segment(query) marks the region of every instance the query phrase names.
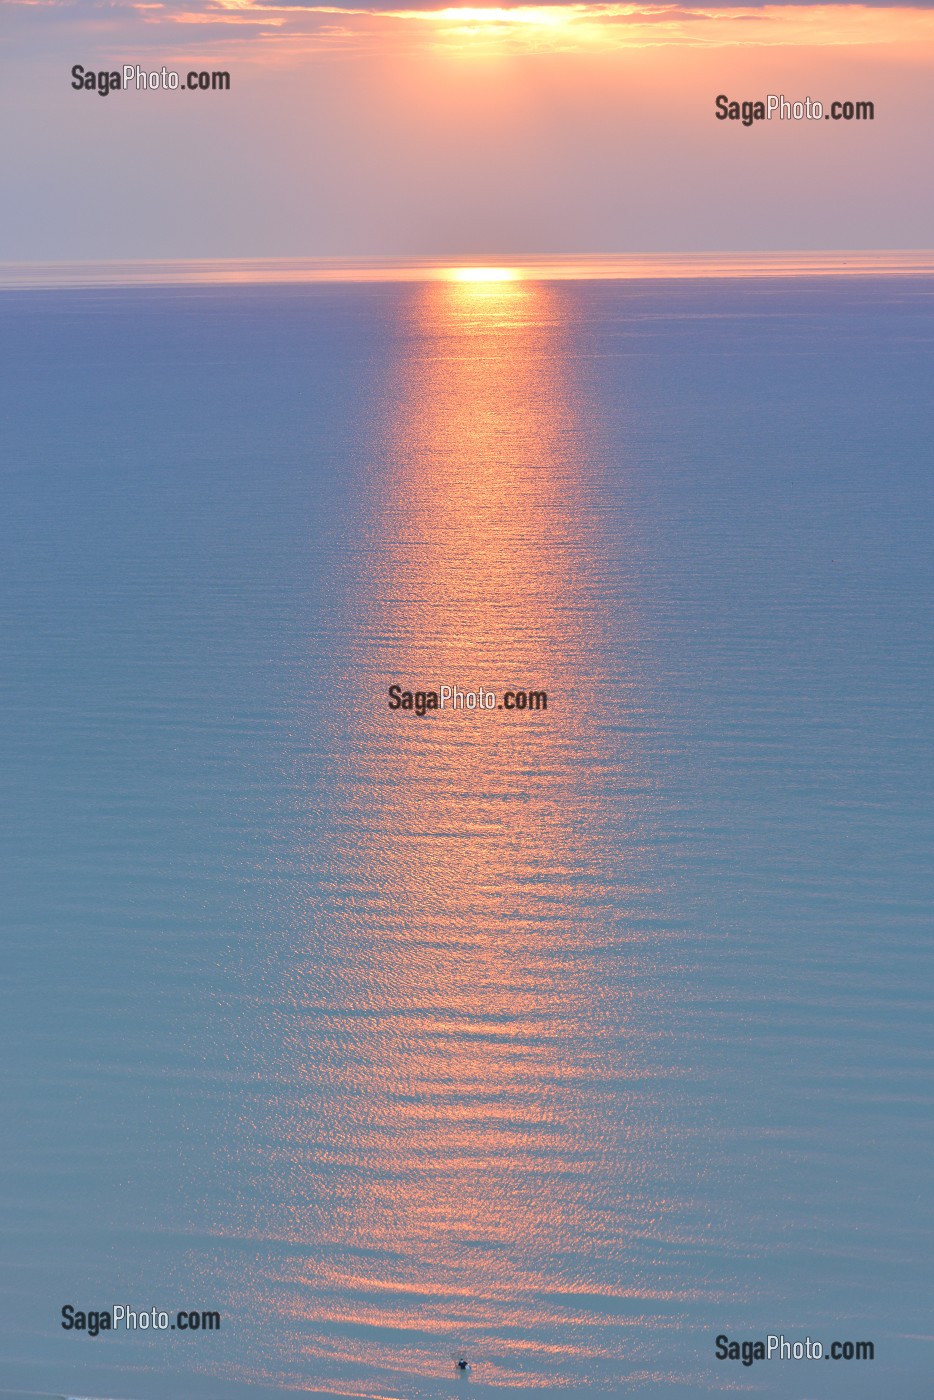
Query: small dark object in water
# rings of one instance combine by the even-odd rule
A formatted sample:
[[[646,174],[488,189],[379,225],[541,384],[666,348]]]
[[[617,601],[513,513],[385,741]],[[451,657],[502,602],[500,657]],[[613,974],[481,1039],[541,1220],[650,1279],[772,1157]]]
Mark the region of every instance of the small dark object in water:
[[[471,1370],[471,1365],[465,1358],[459,1358],[456,1363],[456,1369],[461,1373],[469,1373]]]

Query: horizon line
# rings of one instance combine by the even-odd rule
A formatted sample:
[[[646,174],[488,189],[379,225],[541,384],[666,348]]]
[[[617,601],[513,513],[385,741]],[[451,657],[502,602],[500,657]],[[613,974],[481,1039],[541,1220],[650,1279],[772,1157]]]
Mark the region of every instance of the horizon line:
[[[318,283],[459,281],[468,278],[518,281],[627,280],[824,276],[934,276],[934,250],[830,250],[826,251],[696,253],[530,256],[491,255],[447,258],[253,258],[0,262],[0,291],[19,290],[177,286],[314,284]]]

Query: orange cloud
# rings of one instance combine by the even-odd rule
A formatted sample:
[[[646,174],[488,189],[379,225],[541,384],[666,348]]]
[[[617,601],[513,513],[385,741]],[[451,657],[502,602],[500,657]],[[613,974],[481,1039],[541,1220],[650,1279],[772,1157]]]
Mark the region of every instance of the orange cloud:
[[[697,47],[769,47],[778,45],[841,46],[910,43],[934,38],[934,11],[909,7],[889,8],[849,4],[748,6],[743,8],[611,3],[533,6],[481,6],[376,10],[314,5],[268,3],[264,0],[206,0],[203,6],[181,9],[144,7],[148,24],[242,24],[298,37],[313,37],[339,45],[349,41],[408,36],[415,46],[481,53],[608,51],[613,49],[665,45]]]
[[[661,49],[688,51],[861,48],[877,56],[900,45],[903,55],[928,53],[934,36],[934,8],[837,3],[801,4],[686,4],[607,0],[562,4],[399,5],[395,8],[265,0],[140,0],[91,10],[85,0],[7,0],[7,11],[23,15],[24,33],[30,31],[27,16],[53,5],[60,35],[89,33],[89,15],[93,13],[93,33],[106,42],[115,62],[138,50],[158,52],[161,61],[180,60],[210,51],[230,57],[235,49],[280,66],[314,53],[402,55],[431,54],[492,59],[517,55],[610,55],[630,50]]]

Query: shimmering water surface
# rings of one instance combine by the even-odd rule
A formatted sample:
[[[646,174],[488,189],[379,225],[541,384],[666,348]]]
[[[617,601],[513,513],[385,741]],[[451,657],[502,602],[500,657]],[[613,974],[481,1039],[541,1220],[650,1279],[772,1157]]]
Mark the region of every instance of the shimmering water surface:
[[[406,1400],[500,1389],[687,1396],[745,1388],[768,1396],[925,1396],[930,1372],[930,1035],[926,1004],[931,855],[932,282],[811,279],[796,282],[494,283],[10,292],[2,297],[5,415],[2,538],[4,1014],[0,1387],[178,1400],[303,1390]],[[58,1326],[64,1305],[219,1309],[220,1333],[76,1337]],[[876,1362],[737,1365],[714,1359],[714,1338],[776,1334],[875,1341]],[[390,687],[495,692],[495,709],[418,715],[387,707]],[[499,709],[508,690],[547,691],[546,712]],[[457,1354],[474,1362],[470,1380],[454,1379]]]

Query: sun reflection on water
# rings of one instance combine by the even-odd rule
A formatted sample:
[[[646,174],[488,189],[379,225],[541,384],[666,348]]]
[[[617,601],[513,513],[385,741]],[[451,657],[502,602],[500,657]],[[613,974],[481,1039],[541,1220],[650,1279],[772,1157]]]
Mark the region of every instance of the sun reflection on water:
[[[608,987],[598,968],[612,910],[625,892],[606,852],[610,822],[617,844],[635,818],[607,805],[605,793],[623,766],[637,784],[637,758],[618,737],[608,746],[605,641],[590,598],[599,527],[583,478],[587,446],[564,379],[561,302],[541,284],[494,277],[427,283],[413,299],[413,346],[387,436],[380,529],[354,604],[343,692],[361,696],[334,756],[334,806],[322,901],[307,917],[324,932],[327,956],[298,954],[283,1001],[291,1010],[275,1074],[300,1086],[299,1105],[276,1127],[277,1234],[312,1250],[291,1259],[269,1295],[291,1340],[282,1364],[294,1377],[297,1351],[316,1375],[353,1368],[356,1386],[389,1373],[446,1374],[455,1346],[483,1357],[486,1380],[530,1386],[560,1379],[565,1361],[609,1363],[618,1344],[606,1318],[577,1308],[572,1295],[589,1287],[587,1259],[601,1259],[599,1289],[620,1296],[635,1285],[615,1268],[621,1225],[638,1210],[610,1197],[624,1185],[636,1201],[642,1128],[621,1114],[615,1085],[624,1071],[636,1076],[625,982]],[[549,708],[538,714],[449,712],[424,717],[389,712],[387,687],[418,689],[546,690]]]

